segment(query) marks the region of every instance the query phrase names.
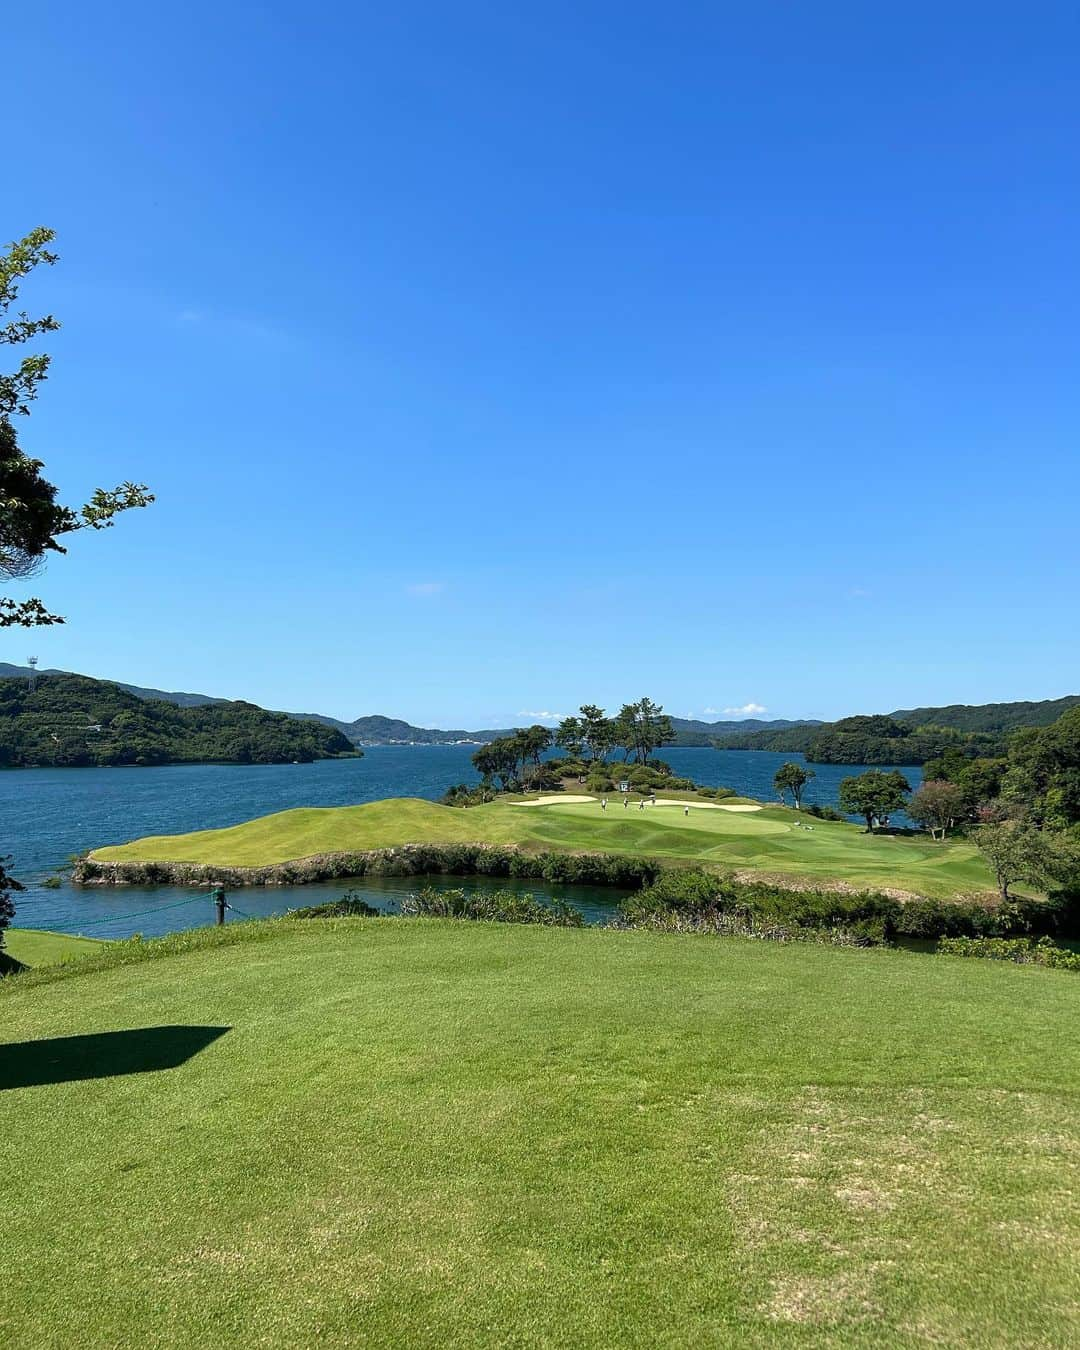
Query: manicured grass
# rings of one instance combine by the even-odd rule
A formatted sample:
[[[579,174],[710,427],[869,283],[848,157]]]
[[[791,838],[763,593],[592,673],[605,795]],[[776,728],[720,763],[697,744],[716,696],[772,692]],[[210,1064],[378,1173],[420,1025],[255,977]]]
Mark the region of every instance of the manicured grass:
[[[0,1093],[4,1124],[4,1215],[0,1230],[0,1343],[24,1346],[778,1346],[1063,1346],[1080,1342],[1075,1273],[1080,1256],[1080,994],[1074,974],[880,950],[841,950],[642,933],[398,920],[259,923],[110,948],[108,955],[0,984]]]
[[[100,953],[107,944],[99,940],[78,937],[42,930],[11,928],[4,931],[4,950],[11,956],[26,966],[33,967],[82,959],[88,956]]]
[[[796,812],[776,806],[747,814],[692,808],[688,817],[679,807],[624,809],[616,799],[602,812],[598,802],[525,807],[502,801],[464,810],[401,797],[353,807],[293,810],[264,817],[232,828],[144,839],[130,844],[97,849],[92,856],[99,861],[140,860],[257,866],[331,852],[364,850],[413,843],[483,842],[570,851],[589,851],[645,855],[662,859],[842,881],[865,887],[893,887],[939,898],[994,889],[990,874],[972,845],[960,839],[938,844],[925,837],[869,836],[852,823],[814,820],[812,830],[795,826]]]

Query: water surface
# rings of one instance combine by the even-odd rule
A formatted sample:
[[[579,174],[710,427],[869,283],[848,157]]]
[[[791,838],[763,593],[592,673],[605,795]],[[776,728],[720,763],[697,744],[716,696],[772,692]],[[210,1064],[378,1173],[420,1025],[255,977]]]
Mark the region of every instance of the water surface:
[[[362,760],[323,761],[307,765],[205,765],[132,768],[13,770],[0,773],[0,854],[13,854],[13,871],[29,888],[18,900],[17,925],[115,937],[139,931],[149,935],[190,927],[213,917],[195,905],[176,905],[191,893],[167,887],[107,889],[41,886],[48,874],[84,850],[154,834],[171,834],[232,825],[267,813],[302,806],[342,806],[398,795],[436,800],[452,783],[477,781],[469,746],[370,747]],[[779,764],[801,756],[768,752],[670,748],[662,752],[674,771],[709,786],[728,785],[743,795],[773,800],[772,778]],[[335,898],[345,889],[341,881],[284,890],[245,889],[234,897],[244,911],[261,915]],[[819,766],[805,793],[807,803],[835,804],[840,779],[862,771],[858,766]],[[555,893],[575,903],[571,890],[594,892],[577,898],[583,906],[598,906],[597,888],[545,888],[541,882],[516,884],[546,899]],[[385,894],[399,883],[415,889],[417,878],[365,878],[361,885]],[[921,780],[920,769],[903,769],[913,787]],[[167,904],[173,907],[145,917],[138,912]],[[110,922],[89,924],[110,915],[120,916]]]

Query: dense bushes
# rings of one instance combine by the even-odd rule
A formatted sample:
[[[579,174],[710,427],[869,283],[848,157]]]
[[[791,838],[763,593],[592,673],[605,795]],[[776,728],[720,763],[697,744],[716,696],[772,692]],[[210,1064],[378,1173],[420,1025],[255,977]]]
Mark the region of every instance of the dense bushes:
[[[288,911],[288,918],[303,919],[350,917],[378,917],[381,912],[352,892],[348,892],[338,900]]]
[[[445,889],[427,887],[402,899],[400,909],[402,916],[446,918],[490,922],[521,923],[563,927],[581,927],[584,923],[583,915],[574,907],[558,900],[545,904],[530,895],[503,891],[468,893],[462,889]]]
[[[753,925],[773,925],[843,932],[866,944],[889,942],[899,938],[998,937],[1047,934],[1067,936],[1080,931],[1080,906],[1075,897],[1062,894],[1044,902],[1020,898],[994,908],[971,902],[922,899],[903,901],[874,892],[801,891],[782,889],[762,883],[745,883],[699,871],[671,871],[620,905],[621,920],[629,926],[657,926],[659,920],[673,915],[714,923],[717,915],[730,916]]]
[[[1054,968],[1080,972],[1080,953],[1057,946],[1048,938],[977,938],[961,937],[943,939],[937,949],[938,954],[965,957],[1009,961],[1020,964],[1033,964]]]

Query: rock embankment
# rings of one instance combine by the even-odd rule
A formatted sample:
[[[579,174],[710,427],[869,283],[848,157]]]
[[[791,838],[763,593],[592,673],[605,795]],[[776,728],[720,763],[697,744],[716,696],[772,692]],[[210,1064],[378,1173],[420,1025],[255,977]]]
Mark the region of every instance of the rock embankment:
[[[321,881],[376,875],[406,876],[439,874],[529,878],[570,883],[607,884],[633,889],[653,883],[661,868],[656,861],[619,855],[530,852],[513,845],[476,844],[454,845],[409,845],[365,851],[325,853],[274,864],[251,866],[133,860],[100,862],[91,856],[76,861],[71,881],[82,886],[169,885],[198,887],[218,884],[227,887],[300,885]]]

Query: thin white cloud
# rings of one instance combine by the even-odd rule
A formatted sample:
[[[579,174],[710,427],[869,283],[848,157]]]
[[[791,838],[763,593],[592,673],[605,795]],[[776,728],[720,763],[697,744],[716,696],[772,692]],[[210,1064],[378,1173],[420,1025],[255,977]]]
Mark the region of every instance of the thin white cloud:
[[[716,715],[721,711],[718,709],[712,706],[703,708],[703,715]]]
[[[521,717],[531,717],[541,721],[563,721],[566,715],[562,713],[548,710],[519,710],[517,715]]]
[[[445,583],[440,581],[411,582],[405,586],[405,592],[411,596],[422,597],[429,597],[442,593],[445,588]]]
[[[750,702],[740,707],[728,707],[723,710],[725,715],[755,716],[766,712],[767,708],[763,705],[758,704],[754,702]]]
[[[872,594],[870,590],[860,587],[854,587],[849,592],[849,596],[852,598],[869,598]]]

